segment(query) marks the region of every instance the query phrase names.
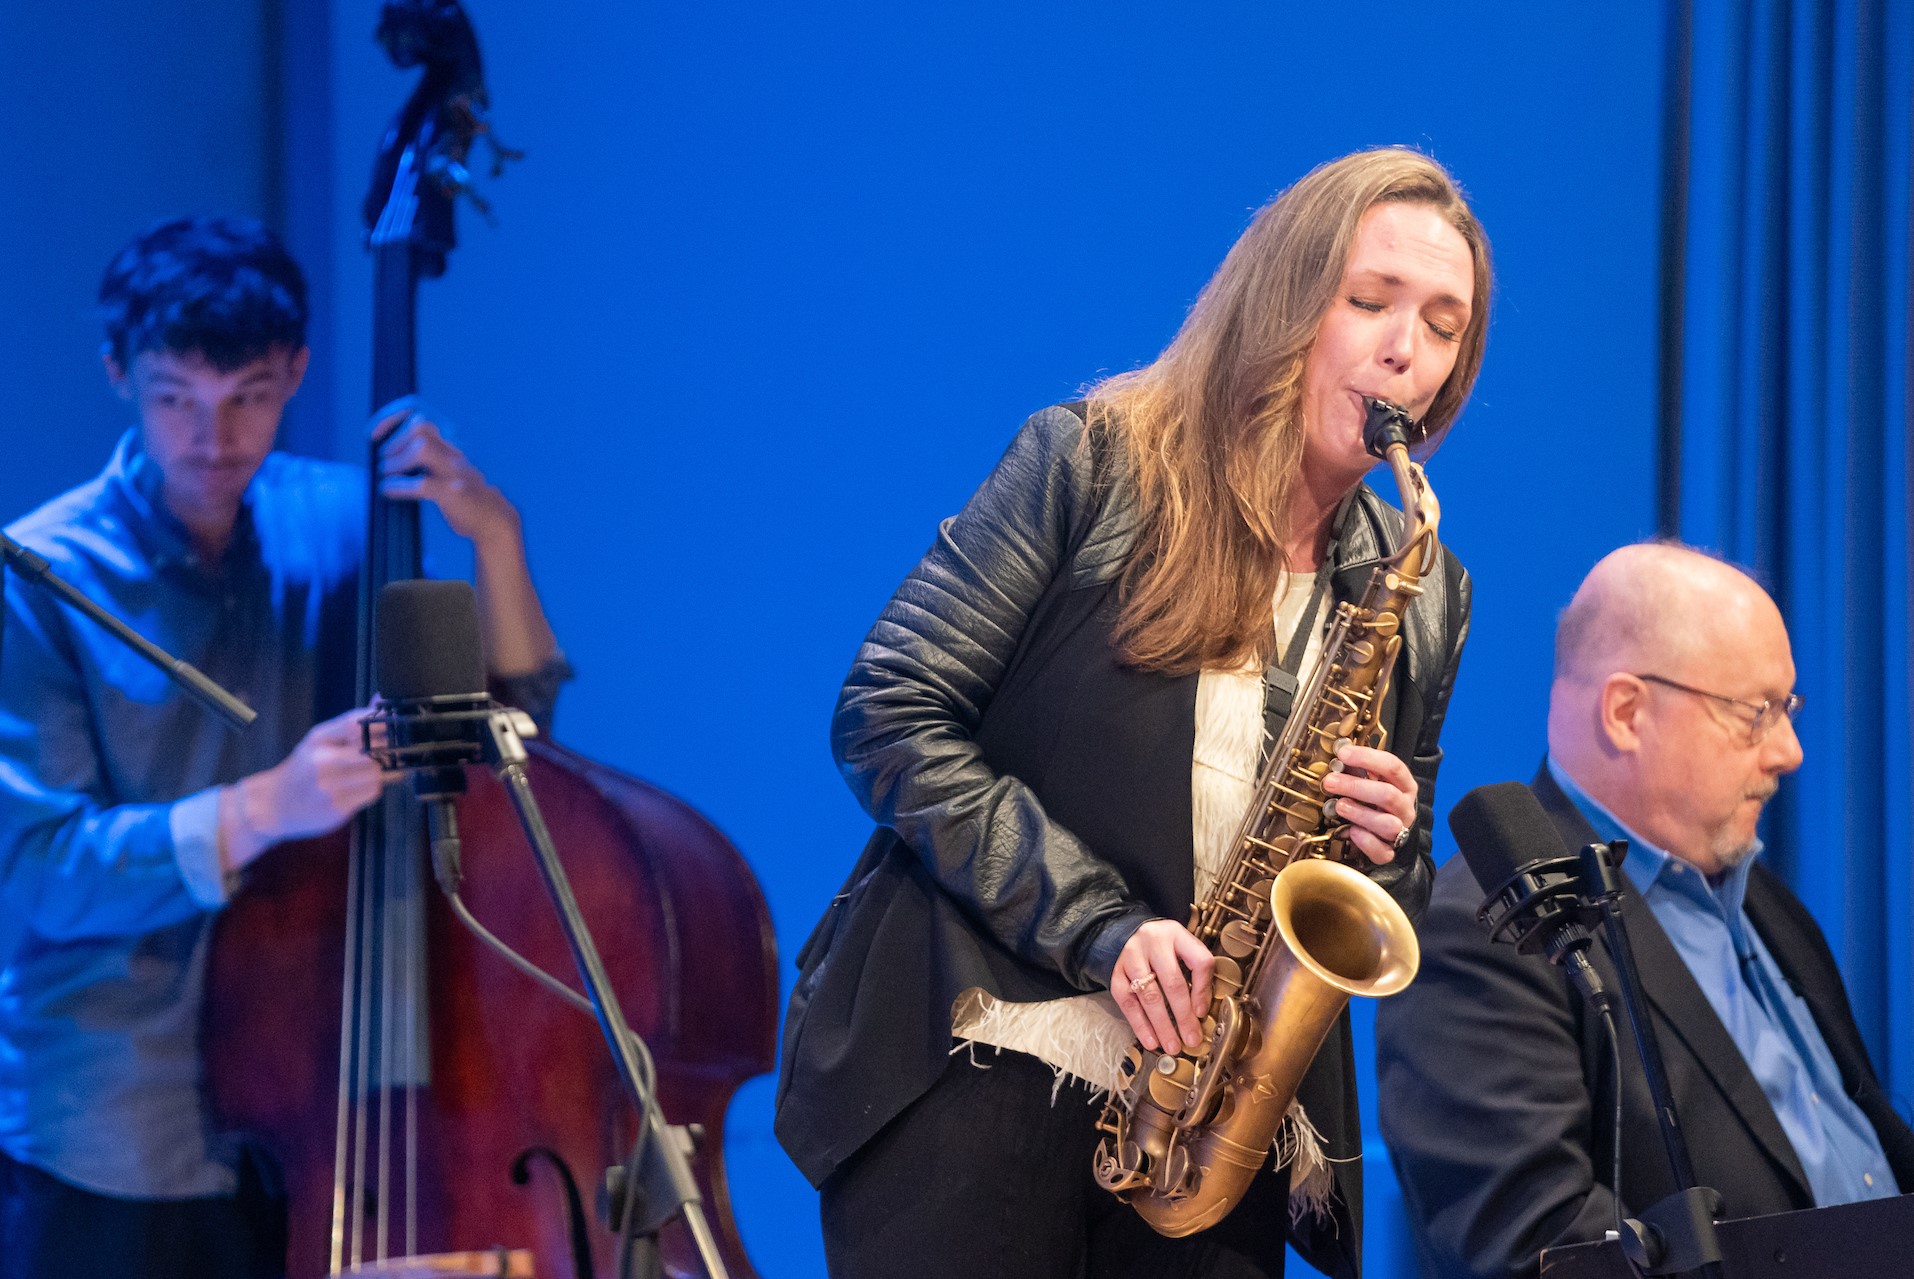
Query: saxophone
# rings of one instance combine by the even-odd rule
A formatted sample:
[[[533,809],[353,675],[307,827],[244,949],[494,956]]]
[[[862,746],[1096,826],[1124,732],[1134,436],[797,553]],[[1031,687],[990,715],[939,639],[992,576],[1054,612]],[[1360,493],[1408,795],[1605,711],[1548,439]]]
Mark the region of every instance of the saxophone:
[[[1122,1081],[1103,1109],[1093,1171],[1098,1183],[1130,1204],[1161,1234],[1177,1238],[1207,1228],[1228,1215],[1266,1160],[1302,1077],[1351,995],[1386,996],[1405,988],[1416,974],[1420,956],[1410,919],[1385,891],[1349,863],[1362,859],[1321,780],[1342,767],[1335,753],[1346,742],[1381,748],[1386,736],[1379,714],[1401,645],[1401,619],[1435,560],[1439,506],[1421,468],[1407,456],[1410,422],[1403,409],[1368,398],[1364,445],[1392,468],[1407,518],[1400,548],[1378,563],[1359,602],[1337,605],[1315,673],[1298,695],[1213,890],[1193,907],[1189,930],[1215,954],[1211,1004],[1202,1024],[1203,1042],[1195,1051],[1154,1052],[1133,1044],[1121,1068]]]

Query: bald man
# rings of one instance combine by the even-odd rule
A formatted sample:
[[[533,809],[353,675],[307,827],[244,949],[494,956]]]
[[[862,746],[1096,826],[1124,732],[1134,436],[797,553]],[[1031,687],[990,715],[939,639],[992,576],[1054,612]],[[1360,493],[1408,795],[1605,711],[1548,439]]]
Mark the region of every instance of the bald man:
[[[1737,568],[1685,547],[1655,543],[1621,548],[1597,564],[1560,618],[1548,722],[1548,758],[1531,786],[1572,851],[1594,840],[1628,839],[1622,907],[1698,1180],[1722,1192],[1728,1217],[1744,1217],[1897,1194],[1914,1186],[1914,1132],[1893,1109],[1870,1064],[1831,953],[1801,903],[1760,863],[1756,819],[1784,776],[1801,766],[1791,650],[1781,614],[1761,587]],[[1424,1276],[1536,1276],[1543,1248],[1601,1238],[1617,1216],[1611,1169],[1616,1086],[1604,1033],[1557,968],[1490,941],[1474,916],[1484,894],[1460,857],[1442,866],[1420,933],[1424,958],[1417,982],[1378,1008],[1380,1123],[1401,1183]],[[1632,1042],[1623,1041],[1622,1208],[1632,1215],[1675,1191]],[[1603,941],[1590,954],[1611,991],[1620,984]]]

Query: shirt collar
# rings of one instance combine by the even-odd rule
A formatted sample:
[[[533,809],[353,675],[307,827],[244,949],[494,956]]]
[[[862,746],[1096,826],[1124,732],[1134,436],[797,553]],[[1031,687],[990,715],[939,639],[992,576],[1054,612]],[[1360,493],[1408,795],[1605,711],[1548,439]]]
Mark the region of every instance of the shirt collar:
[[[1590,796],[1551,756],[1545,761],[1549,773],[1604,840],[1626,839],[1630,847],[1622,868],[1645,900],[1657,888],[1710,906],[1731,920],[1740,916],[1751,866],[1763,848],[1758,840],[1752,852],[1713,883],[1692,866],[1636,833]]]
[[[107,484],[130,514],[129,524],[155,570],[185,569],[217,574],[221,565],[201,566],[194,552],[188,530],[165,505],[162,492],[164,476],[142,447],[138,427],[129,428],[117,443],[104,475]],[[257,475],[245,492],[226,562],[235,563],[239,556],[257,557],[252,507],[260,482]]]

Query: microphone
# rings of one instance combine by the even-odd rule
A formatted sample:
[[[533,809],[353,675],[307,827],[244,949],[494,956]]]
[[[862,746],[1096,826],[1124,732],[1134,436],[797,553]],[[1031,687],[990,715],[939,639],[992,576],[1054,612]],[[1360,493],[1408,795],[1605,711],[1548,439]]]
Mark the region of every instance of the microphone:
[[[446,893],[456,896],[462,879],[455,801],[466,790],[464,764],[481,761],[484,721],[498,709],[488,693],[476,596],[468,582],[414,579],[389,583],[382,588],[375,606],[374,683],[383,706],[372,722],[385,725],[385,744],[368,748],[384,767],[406,769],[425,812],[435,874]]]
[[[1616,872],[1626,855],[1627,842],[1589,843],[1578,856],[1569,854],[1555,825],[1528,786],[1512,782],[1479,787],[1465,795],[1450,813],[1449,824],[1469,869],[1489,893],[1476,914],[1494,942],[1514,943],[1522,954],[1540,952],[1567,972],[1584,1000],[1602,1020],[1612,1048],[1615,1074],[1621,1075],[1621,1049],[1612,999],[1587,955],[1590,924],[1603,923],[1677,1192],[1630,1220],[1622,1216],[1622,1089],[1617,1084],[1611,1180],[1619,1245],[1637,1273],[1662,1274],[1699,1272],[1719,1279],[1721,1254],[1712,1224],[1722,1205],[1715,1190],[1697,1186],[1654,1032],[1639,994],[1640,986],[1619,905],[1620,885]]]
[[[1586,998],[1603,1009],[1610,1006],[1610,998],[1586,954],[1592,939],[1587,926],[1600,920],[1602,911],[1583,892],[1581,874],[1585,859],[1569,853],[1554,824],[1529,787],[1515,781],[1479,787],[1463,796],[1449,815],[1450,828],[1475,879],[1488,893],[1476,915],[1494,942],[1514,944],[1522,954],[1542,953],[1555,966],[1564,967]],[[1618,841],[1600,860],[1613,870],[1626,846]]]

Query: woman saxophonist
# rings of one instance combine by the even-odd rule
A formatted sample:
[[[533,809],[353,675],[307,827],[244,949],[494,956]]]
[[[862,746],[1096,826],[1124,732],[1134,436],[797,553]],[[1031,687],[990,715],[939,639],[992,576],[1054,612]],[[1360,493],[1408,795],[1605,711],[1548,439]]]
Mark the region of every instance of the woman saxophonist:
[[[1455,421],[1481,365],[1490,281],[1487,239],[1452,179],[1425,155],[1388,147],[1323,164],[1265,206],[1233,247],[1171,344],[1151,365],[1097,384],[1082,403],[1038,412],[892,598],[860,650],[839,700],[832,735],[840,770],[879,828],[804,949],[785,1031],[777,1126],[781,1141],[821,1192],[827,1258],[834,1276],[1281,1275],[1285,1234],[1326,1274],[1354,1273],[1359,1242],[1359,1128],[1346,1016],[1304,1078],[1280,1160],[1221,1224],[1184,1240],[1163,1239],[1088,1176],[1100,1095],[1131,1045],[1196,1045],[1212,956],[1180,923],[1222,856],[1252,791],[1265,735],[1265,670],[1272,665],[1306,683],[1328,612],[1392,546],[1402,518],[1367,487],[1366,399],[1390,400],[1419,422],[1426,448]],[[1325,782],[1374,878],[1415,918],[1428,898],[1437,740],[1468,624],[1468,578],[1445,549],[1407,623],[1385,750],[1343,747],[1344,770]]]

